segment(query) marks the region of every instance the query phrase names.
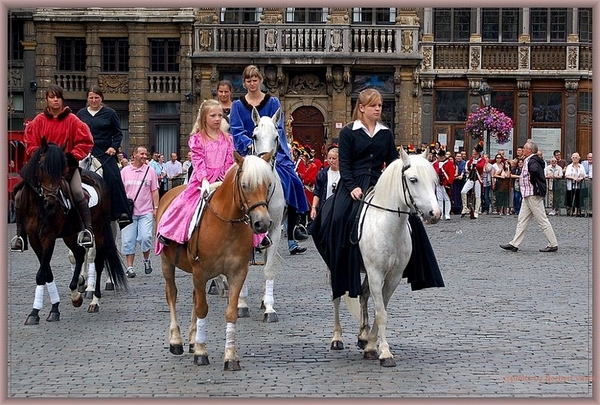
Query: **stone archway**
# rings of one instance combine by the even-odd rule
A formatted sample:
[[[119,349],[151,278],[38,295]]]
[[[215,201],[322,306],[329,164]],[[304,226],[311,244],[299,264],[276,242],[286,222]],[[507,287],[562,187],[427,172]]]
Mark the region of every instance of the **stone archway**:
[[[293,120],[292,125],[292,133],[293,139],[302,145],[309,144],[315,152],[315,157],[319,158],[323,162],[325,158],[323,152],[323,148],[325,144],[324,133],[324,116],[318,108],[311,106],[301,106],[292,112],[292,116]]]

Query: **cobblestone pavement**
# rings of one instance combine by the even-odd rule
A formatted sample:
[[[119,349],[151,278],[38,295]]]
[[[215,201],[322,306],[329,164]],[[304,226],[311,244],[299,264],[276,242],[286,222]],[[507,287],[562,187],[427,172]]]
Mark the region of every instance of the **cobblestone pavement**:
[[[68,285],[70,270],[63,242],[59,241],[52,263],[61,299],[61,321],[54,323],[45,322],[50,306],[47,291],[39,326],[24,326],[24,321],[32,306],[38,263],[32,251],[8,254],[8,398],[99,397],[183,398],[204,397],[286,398],[353,397],[545,397],[592,397],[592,218],[550,217],[560,244],[558,253],[538,253],[546,240],[533,222],[518,253],[505,252],[497,246],[512,239],[517,217],[482,216],[477,220],[456,217],[427,227],[447,287],[412,292],[408,284],[400,284],[389,305],[388,341],[399,365],[395,368],[381,368],[378,361],[365,360],[355,344],[358,324],[341,305],[345,344],[344,351],[329,351],[332,328],[332,310],[325,266],[311,241],[302,242],[309,249],[304,255],[290,256],[283,241],[279,249],[281,261],[275,281],[275,306],[279,315],[279,323],[263,323],[260,305],[263,284],[262,267],[252,266],[248,277],[251,317],[237,320],[237,345],[242,371],[223,372],[225,298],[209,296],[207,343],[211,365],[202,367],[194,365],[191,354],[175,356],[169,353],[167,339],[169,320],[158,256],[152,256],[155,272],[145,276],[139,252],[136,258],[136,278],[129,280],[129,292],[104,292],[99,314],[87,314],[87,300],[81,308],[71,306]],[[191,301],[191,277],[178,271],[178,313],[183,332],[187,335]],[[8,224],[8,237],[14,234],[14,224]]]

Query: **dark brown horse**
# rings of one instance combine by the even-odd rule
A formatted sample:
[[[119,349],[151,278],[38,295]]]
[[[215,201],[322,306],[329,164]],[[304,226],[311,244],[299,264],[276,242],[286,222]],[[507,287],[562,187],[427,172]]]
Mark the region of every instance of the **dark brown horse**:
[[[69,185],[64,176],[66,165],[65,153],[62,148],[43,139],[42,144],[35,152],[21,173],[23,179],[18,196],[19,204],[17,219],[22,234],[26,236],[40,263],[36,278],[36,293],[32,310],[25,322],[26,326],[39,324],[39,313],[43,303],[43,287],[47,286],[52,306],[46,321],[56,321],[60,319],[58,291],[55,284],[50,264],[57,239],[62,238],[67,247],[73,252],[76,264],[70,285],[72,303],[76,308],[83,304],[83,296],[77,290],[77,284],[86,253],[86,249],[77,243],[77,236],[82,227],[82,223],[78,213],[73,206]],[[91,209],[96,250],[95,262],[99,280],[105,265],[117,288],[127,288],[123,264],[110,228],[110,197],[105,183],[101,177],[91,172],[83,171],[82,181],[92,187],[91,195],[97,202]],[[95,296],[87,312],[98,312],[101,295],[100,283],[96,283]]]
[[[206,326],[205,321],[208,311],[206,296],[206,281],[222,274],[227,277],[229,286],[228,305],[225,313],[226,325],[226,335],[224,365],[225,370],[240,370],[239,361],[235,345],[235,326],[238,316],[237,308],[239,295],[248,271],[248,258],[253,250],[252,233],[264,233],[271,224],[267,203],[268,193],[274,182],[274,175],[269,164],[273,151],[261,158],[254,156],[243,158],[235,152],[235,164],[228,171],[222,183],[206,202],[207,206],[199,225],[195,227],[191,237],[187,244],[183,245],[172,243],[164,247],[161,254],[162,271],[165,282],[166,297],[170,312],[169,340],[171,353],[178,355],[183,354],[183,343],[176,311],[177,289],[175,282],[175,266],[193,275],[193,306],[189,336],[190,352],[194,352],[194,363],[200,365],[209,365],[208,354],[205,345]],[[169,191],[161,198],[157,214],[157,222],[176,196],[184,190],[185,186],[179,186]]]

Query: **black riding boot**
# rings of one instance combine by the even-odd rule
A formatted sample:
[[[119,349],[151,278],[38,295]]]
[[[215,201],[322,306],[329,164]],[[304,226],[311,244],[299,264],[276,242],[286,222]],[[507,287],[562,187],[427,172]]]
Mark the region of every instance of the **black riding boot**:
[[[27,236],[23,230],[23,226],[21,222],[21,219],[18,206],[19,207],[21,202],[20,195],[20,190],[15,193],[16,220],[16,236],[13,237],[10,243],[10,250],[14,252],[22,252],[28,249]]]
[[[84,226],[84,230],[79,233],[78,238],[78,244],[83,247],[88,248],[93,247],[94,241],[92,226],[92,221],[90,209],[89,209],[87,200],[84,198],[83,200],[76,202],[76,205]]]

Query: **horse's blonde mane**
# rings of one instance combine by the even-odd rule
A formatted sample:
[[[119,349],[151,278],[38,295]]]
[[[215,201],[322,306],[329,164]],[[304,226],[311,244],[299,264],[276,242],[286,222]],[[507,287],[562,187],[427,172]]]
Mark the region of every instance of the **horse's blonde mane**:
[[[263,183],[267,182],[272,183],[274,180],[274,174],[269,165],[263,159],[253,155],[247,155],[244,159],[241,181],[249,185],[249,187],[254,188]],[[239,165],[233,164],[227,172],[237,170]]]

